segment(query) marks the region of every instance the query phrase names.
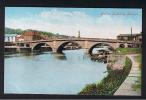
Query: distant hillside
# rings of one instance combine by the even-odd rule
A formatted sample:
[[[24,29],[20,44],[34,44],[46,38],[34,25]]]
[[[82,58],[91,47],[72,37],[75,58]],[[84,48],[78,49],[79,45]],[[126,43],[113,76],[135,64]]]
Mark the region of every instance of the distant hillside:
[[[30,29],[26,30],[16,29],[9,28],[5,28],[5,34],[20,34],[25,31],[28,31]],[[51,32],[48,32],[38,31],[44,35],[46,35],[50,37],[51,36],[55,36],[57,35]],[[37,31],[36,29],[35,31]]]
[[[23,31],[21,29],[17,29],[5,28],[5,34],[21,34]]]
[[[25,30],[17,29],[8,28],[6,26],[5,30],[5,34],[21,34],[22,32],[32,30],[30,29]],[[41,34],[49,37],[55,36],[56,37],[58,37],[67,38],[71,36],[61,35],[59,33],[55,33],[42,31],[35,30],[33,31],[37,31],[41,33],[43,33]]]

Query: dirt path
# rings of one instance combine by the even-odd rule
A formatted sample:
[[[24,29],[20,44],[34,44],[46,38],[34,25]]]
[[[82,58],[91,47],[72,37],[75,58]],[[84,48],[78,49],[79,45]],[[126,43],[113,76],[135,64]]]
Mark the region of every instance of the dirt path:
[[[132,88],[133,84],[138,80],[138,78],[140,75],[139,65],[136,61],[135,56],[139,55],[137,54],[132,54],[130,55],[126,55],[131,59],[132,63],[132,67],[130,72],[128,76],[119,88],[115,93],[114,95],[124,95],[135,96],[133,95],[138,96],[140,96],[142,94],[136,91]]]

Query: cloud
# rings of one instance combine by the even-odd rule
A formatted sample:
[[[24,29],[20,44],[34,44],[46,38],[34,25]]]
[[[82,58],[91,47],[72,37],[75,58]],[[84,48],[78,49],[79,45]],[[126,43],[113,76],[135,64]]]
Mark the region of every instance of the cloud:
[[[65,11],[56,9],[52,9],[48,11],[48,10],[43,11],[30,17],[22,17],[17,19],[13,18],[6,19],[5,23],[6,27],[14,28],[29,29],[33,29],[45,31],[58,33],[66,35],[75,36],[77,36],[77,31],[80,30],[82,38],[83,37],[88,37],[107,38],[117,38],[115,37],[119,34],[126,33],[130,33],[130,29],[132,25],[133,28],[135,33],[141,32],[141,25],[135,23],[133,18],[131,16],[131,19],[128,24],[125,19],[121,17],[113,16],[109,15],[95,16],[90,15],[84,12],[76,11]]]

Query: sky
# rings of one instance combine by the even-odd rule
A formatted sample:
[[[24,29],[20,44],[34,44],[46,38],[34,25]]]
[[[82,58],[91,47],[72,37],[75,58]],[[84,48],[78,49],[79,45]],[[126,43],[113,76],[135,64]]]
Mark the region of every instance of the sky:
[[[77,32],[80,31],[80,33],[81,37],[94,38],[116,38],[117,35],[122,34],[127,34],[131,32],[131,28],[132,26],[133,33],[140,33],[142,30],[142,9],[134,9],[106,8],[63,8],[43,7],[6,7],[5,10],[5,27],[7,27],[17,29],[23,29],[23,30],[27,29],[31,29],[56,33],[63,34],[61,35],[77,36]]]

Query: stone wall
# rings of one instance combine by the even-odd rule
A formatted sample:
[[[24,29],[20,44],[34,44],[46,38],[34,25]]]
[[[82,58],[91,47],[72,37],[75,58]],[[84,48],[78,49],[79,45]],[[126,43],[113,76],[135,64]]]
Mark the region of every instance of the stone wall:
[[[124,66],[126,57],[125,55],[117,55],[111,54],[113,55],[109,55],[107,59],[107,65],[108,69],[115,70],[122,70]]]

